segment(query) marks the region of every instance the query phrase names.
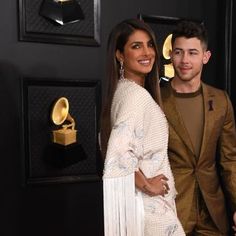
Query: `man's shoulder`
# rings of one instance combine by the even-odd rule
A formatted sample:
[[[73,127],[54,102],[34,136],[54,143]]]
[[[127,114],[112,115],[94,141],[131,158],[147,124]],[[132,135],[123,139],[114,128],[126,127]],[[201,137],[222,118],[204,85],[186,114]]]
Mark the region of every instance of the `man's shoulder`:
[[[207,83],[203,82],[202,81],[202,85],[209,89],[213,91],[218,91],[216,92],[220,91],[224,91],[223,90],[216,87]]]
[[[215,86],[207,84],[202,82],[203,91],[206,91],[210,94],[221,95],[225,96],[226,92],[225,90],[218,88],[215,87]]]

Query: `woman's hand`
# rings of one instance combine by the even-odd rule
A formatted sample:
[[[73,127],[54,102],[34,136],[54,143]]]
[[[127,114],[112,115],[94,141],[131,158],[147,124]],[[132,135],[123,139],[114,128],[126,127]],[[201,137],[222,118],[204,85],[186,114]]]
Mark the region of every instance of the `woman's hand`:
[[[159,195],[163,196],[168,193],[169,189],[169,187],[168,182],[167,184],[168,179],[165,175],[161,174],[152,178],[147,179],[149,186],[147,188],[147,194],[151,196],[155,196]]]
[[[167,184],[168,179],[165,175],[161,174],[152,178],[146,178],[142,171],[138,170],[136,171],[135,172],[135,184],[138,189],[150,196],[155,196],[159,195],[163,196],[168,193],[169,189],[168,182]]]

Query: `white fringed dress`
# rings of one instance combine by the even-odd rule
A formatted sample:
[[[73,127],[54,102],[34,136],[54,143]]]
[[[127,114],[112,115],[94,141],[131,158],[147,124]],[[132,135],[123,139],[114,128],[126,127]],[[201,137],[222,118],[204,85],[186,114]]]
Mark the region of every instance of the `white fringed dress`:
[[[180,236],[185,235],[176,214],[175,201],[176,191],[174,185],[174,179],[170,167],[167,154],[168,136],[168,125],[164,114],[160,108],[147,91],[136,83],[126,79],[121,79],[118,83],[116,91],[112,102],[111,115],[112,131],[109,139],[104,168],[103,182],[104,192],[104,220],[105,236]],[[160,196],[151,197],[135,188],[134,172],[139,169],[142,171],[147,178],[163,174],[169,179],[168,184],[171,190],[164,197]]]

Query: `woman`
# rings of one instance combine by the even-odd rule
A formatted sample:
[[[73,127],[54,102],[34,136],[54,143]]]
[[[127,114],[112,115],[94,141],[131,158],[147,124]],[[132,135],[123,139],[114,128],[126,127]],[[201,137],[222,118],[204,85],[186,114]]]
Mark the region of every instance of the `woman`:
[[[122,22],[115,27],[110,34],[108,42],[108,88],[106,96],[107,102],[103,111],[101,129],[101,145],[105,158],[103,181],[104,189],[104,223],[106,236],[119,236],[123,235],[138,236],[184,235],[182,227],[176,215],[175,200],[176,193],[173,178],[167,157],[168,129],[167,121],[160,107],[161,103],[159,90],[157,50],[154,34],[148,25],[138,19],[130,19]]]

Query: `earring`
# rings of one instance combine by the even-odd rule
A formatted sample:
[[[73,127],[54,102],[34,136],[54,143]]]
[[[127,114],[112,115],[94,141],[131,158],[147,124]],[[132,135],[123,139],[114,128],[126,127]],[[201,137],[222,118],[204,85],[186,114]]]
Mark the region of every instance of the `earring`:
[[[119,72],[120,76],[120,79],[124,79],[124,69],[123,64],[124,64],[122,60],[120,62],[120,68]]]

